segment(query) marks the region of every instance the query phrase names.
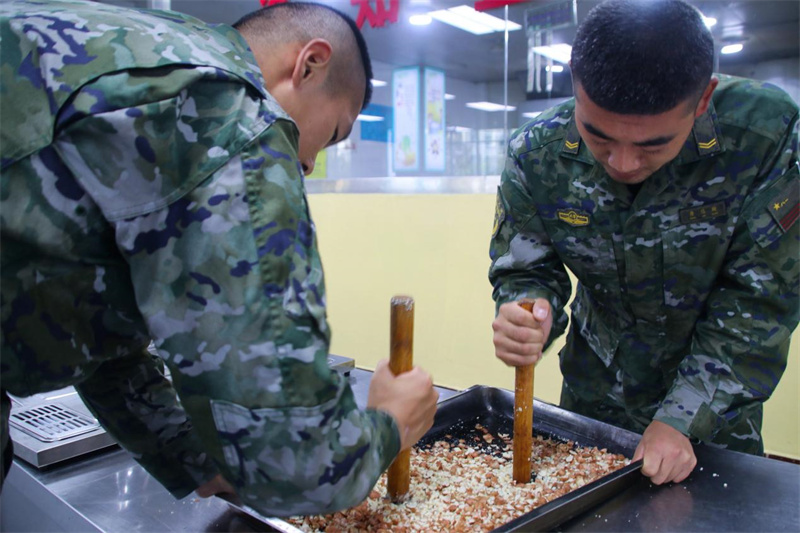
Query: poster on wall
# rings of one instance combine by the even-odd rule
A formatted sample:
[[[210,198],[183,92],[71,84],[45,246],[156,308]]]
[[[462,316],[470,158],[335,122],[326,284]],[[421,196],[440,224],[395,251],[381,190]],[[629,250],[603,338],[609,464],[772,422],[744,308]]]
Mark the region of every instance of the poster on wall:
[[[436,69],[424,68],[424,75],[425,112],[424,121],[424,151],[425,171],[445,171],[445,76],[444,72]]]
[[[419,170],[419,139],[420,123],[419,110],[420,76],[418,67],[394,69],[392,77],[394,119],[393,124],[393,171],[398,172]]]

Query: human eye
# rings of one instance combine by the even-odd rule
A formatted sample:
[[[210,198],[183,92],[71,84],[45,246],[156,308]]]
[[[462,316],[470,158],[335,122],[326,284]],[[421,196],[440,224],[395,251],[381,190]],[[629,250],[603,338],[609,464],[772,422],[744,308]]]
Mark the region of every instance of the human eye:
[[[658,147],[654,148],[643,148],[642,151],[643,153],[651,155],[660,153],[664,151],[664,147]]]

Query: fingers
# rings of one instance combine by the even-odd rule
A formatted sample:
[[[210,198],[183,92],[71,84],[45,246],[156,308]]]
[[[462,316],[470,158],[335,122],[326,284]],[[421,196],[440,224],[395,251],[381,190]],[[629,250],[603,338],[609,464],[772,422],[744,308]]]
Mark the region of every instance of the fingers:
[[[644,449],[643,442],[640,440],[639,444],[638,444],[633,456],[632,461],[634,462],[639,460],[643,458],[644,454]]]
[[[541,357],[545,341],[545,335],[541,325],[532,313],[513,302],[501,305],[498,315],[491,325],[494,331],[495,356],[509,366],[524,366],[536,363]],[[545,320],[549,312],[549,304],[546,300],[540,299],[534,303],[534,312],[538,310],[540,315],[544,314]]]
[[[387,359],[382,359],[377,362],[376,367],[373,374],[376,374],[390,372],[389,367],[389,360]]]
[[[653,484],[659,485],[670,482],[680,482],[684,480],[690,475],[697,463],[693,448],[687,437],[672,427],[659,421],[653,421],[645,431],[633,456],[634,460],[643,459],[642,471],[643,475],[648,476]]]
[[[401,449],[411,448],[432,426],[439,394],[434,388],[432,376],[421,368],[415,367],[411,370],[396,376],[390,371],[387,360],[381,360],[377,365],[370,384],[367,406],[387,412],[395,419],[401,439]]]
[[[666,472],[663,471],[662,467],[663,459],[660,455],[652,453],[649,454],[645,453],[642,469],[642,473],[646,476],[649,477],[651,482],[658,485],[664,482],[666,478]]]
[[[697,461],[693,453],[690,454],[682,451],[675,459],[672,463],[672,467],[669,471],[664,473],[663,480],[662,482],[673,482],[678,483],[686,479],[691,473],[696,465]]]
[[[545,321],[550,313],[550,306],[549,301],[543,298],[539,298],[535,300],[535,301],[532,313],[534,317],[537,321],[541,323]]]
[[[235,491],[232,485],[223,478],[220,473],[211,480],[198,487],[195,492],[200,498],[207,498],[217,494],[225,493],[234,494]]]

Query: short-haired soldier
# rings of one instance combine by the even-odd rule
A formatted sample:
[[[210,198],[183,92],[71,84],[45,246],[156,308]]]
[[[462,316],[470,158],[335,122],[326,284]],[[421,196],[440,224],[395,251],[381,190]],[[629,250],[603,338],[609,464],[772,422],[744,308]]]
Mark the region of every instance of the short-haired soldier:
[[[77,0],[44,2],[8,2],[0,5],[2,52],[0,147],[0,220],[2,224],[2,306],[2,479],[10,465],[9,394],[24,396],[73,385],[106,430],[176,497],[234,490],[245,503],[267,515],[318,514],[352,506],[363,500],[400,449],[412,446],[432,424],[438,396],[427,373],[418,368],[396,377],[382,361],[373,375],[366,409],[359,409],[347,380],[328,368],[329,331],[321,263],[303,186],[303,172],[311,172],[317,152],[347,137],[358,114],[370,99],[371,66],[363,38],[351,19],[326,6],[295,2],[266,8],[232,26],[211,26],[181,13],[127,9]],[[163,362],[170,368],[172,383],[161,373]],[[146,351],[152,338],[159,358]]]
[[[786,366],[790,337],[798,322],[800,266],[798,250],[798,107],[784,92],[770,84],[713,74],[714,43],[699,11],[681,0],[608,0],[593,9],[577,31],[571,58],[574,98],[545,112],[513,134],[497,199],[490,272],[498,314],[493,324],[496,356],[509,365],[531,364],[541,357],[542,349],[568,327],[564,308],[571,295],[570,270],[578,280],[566,344],[559,355],[563,380],[562,407],[644,434],[633,457],[644,460],[643,471],[655,484],[686,479],[696,464],[692,443],[700,443],[761,455],[762,406],[774,390]],[[537,298],[533,315],[513,303],[521,297]]]

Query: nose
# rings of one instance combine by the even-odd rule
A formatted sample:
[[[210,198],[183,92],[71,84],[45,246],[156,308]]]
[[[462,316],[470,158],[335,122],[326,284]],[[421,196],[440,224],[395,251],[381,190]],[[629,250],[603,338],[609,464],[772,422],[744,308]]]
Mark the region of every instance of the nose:
[[[306,176],[310,175],[313,171],[315,167],[315,158],[309,158],[302,163],[303,171]]]
[[[608,165],[617,171],[623,174],[634,172],[640,168],[641,162],[635,150],[627,147],[620,147],[610,152],[608,158]]]

